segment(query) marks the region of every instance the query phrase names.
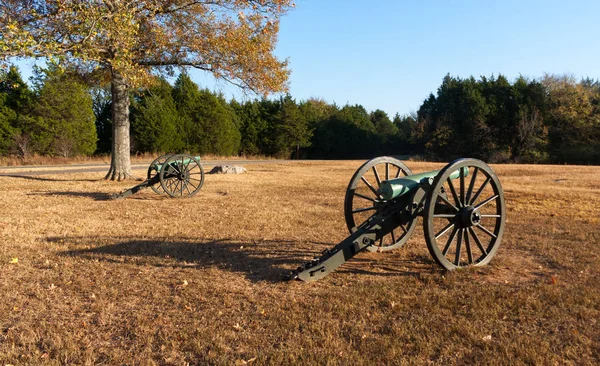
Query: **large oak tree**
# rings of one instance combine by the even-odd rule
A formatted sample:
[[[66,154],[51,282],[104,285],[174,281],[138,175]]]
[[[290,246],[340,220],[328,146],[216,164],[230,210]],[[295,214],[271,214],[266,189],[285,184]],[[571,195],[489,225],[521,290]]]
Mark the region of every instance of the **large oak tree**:
[[[106,178],[122,180],[131,176],[129,130],[129,89],[146,85],[151,80],[150,73],[157,70],[169,72],[176,68],[196,68],[212,73],[215,77],[227,80],[245,89],[262,94],[286,90],[289,73],[286,61],[279,60],[273,53],[276,44],[280,17],[294,5],[290,0],[39,0],[5,0],[0,3],[0,57],[4,60],[14,57],[57,58],[84,74],[102,78],[111,85],[113,129],[111,166]]]

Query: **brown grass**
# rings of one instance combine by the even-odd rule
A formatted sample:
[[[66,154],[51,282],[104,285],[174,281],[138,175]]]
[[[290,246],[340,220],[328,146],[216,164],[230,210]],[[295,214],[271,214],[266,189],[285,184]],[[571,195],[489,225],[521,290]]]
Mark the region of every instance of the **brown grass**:
[[[324,280],[315,283],[281,282],[282,275],[347,236],[341,208],[347,183],[361,161],[253,164],[244,175],[208,175],[202,192],[190,199],[177,200],[155,195],[150,189],[122,201],[105,201],[106,195],[126,189],[132,184],[101,181],[103,173],[68,174],[26,178],[0,177],[0,230],[0,365],[77,364],[183,365],[188,364],[258,365],[317,364],[598,364],[600,357],[600,214],[600,167],[494,165],[504,187],[509,217],[502,246],[488,267],[445,273],[438,268],[428,254],[420,227],[406,246],[392,253],[363,253]],[[443,164],[412,162],[408,165],[416,172],[438,168]]]

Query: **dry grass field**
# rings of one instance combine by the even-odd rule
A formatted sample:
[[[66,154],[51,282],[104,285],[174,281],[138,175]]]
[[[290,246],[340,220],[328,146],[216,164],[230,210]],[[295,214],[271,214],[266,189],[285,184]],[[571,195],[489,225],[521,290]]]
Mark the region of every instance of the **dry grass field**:
[[[343,215],[343,202],[346,185],[362,161],[319,161],[248,165],[248,173],[240,175],[208,175],[203,189],[193,199],[170,199],[146,190],[124,200],[108,201],[107,196],[134,185],[130,182],[105,182],[102,173],[60,174],[25,178],[0,176],[0,365],[213,365],[511,364],[596,364],[600,363],[600,167],[493,165],[505,191],[508,219],[502,244],[489,267],[443,272],[427,252],[420,223],[408,245],[389,253],[362,253],[321,282],[281,282],[283,275],[347,236]],[[414,173],[439,168],[444,164],[407,162]]]

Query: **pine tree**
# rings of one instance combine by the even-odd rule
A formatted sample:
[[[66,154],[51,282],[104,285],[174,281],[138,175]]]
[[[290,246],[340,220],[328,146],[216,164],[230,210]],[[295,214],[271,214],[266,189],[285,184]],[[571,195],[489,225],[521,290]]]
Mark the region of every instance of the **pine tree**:
[[[144,152],[162,153],[173,152],[183,152],[185,147],[184,139],[180,130],[182,120],[177,109],[172,95],[173,89],[169,83],[163,79],[158,79],[155,85],[145,92],[142,95],[132,106],[132,118],[133,136],[136,143],[136,150]]]
[[[38,152],[43,153],[60,155],[66,157],[76,155],[89,155],[95,152],[97,136],[94,122],[95,118],[92,107],[92,99],[86,87],[68,74],[57,65],[52,64],[46,69],[37,69],[38,97],[33,112],[35,119],[35,136]]]

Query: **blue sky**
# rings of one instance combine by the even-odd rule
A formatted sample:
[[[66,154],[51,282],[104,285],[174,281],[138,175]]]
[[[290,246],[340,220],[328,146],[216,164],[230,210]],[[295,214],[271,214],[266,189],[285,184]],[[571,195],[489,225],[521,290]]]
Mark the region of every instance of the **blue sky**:
[[[276,53],[280,58],[288,58],[291,66],[290,93],[298,100],[315,97],[339,104],[362,104],[367,110],[384,109],[392,118],[395,113],[405,114],[417,110],[429,93],[434,93],[446,74],[462,77],[503,74],[512,80],[520,75],[539,79],[544,73],[565,74],[600,79],[600,1],[596,0],[520,0],[482,0],[476,1],[406,0],[296,0],[296,8],[282,19],[279,41]],[[199,73],[193,73],[193,79],[203,87],[224,92],[228,96],[244,97],[226,83],[216,81]]]

